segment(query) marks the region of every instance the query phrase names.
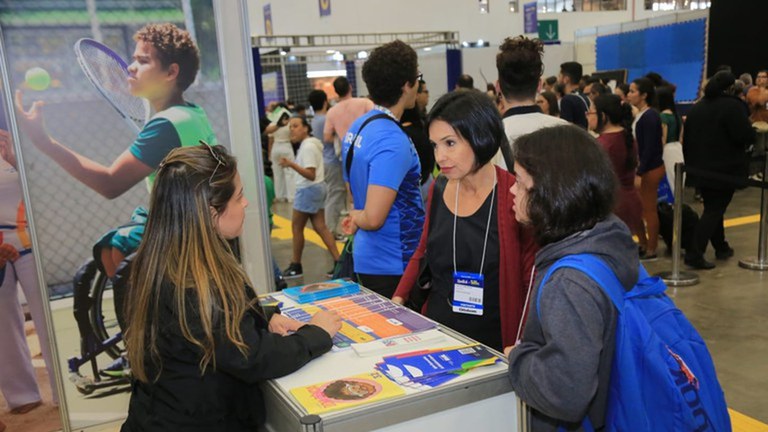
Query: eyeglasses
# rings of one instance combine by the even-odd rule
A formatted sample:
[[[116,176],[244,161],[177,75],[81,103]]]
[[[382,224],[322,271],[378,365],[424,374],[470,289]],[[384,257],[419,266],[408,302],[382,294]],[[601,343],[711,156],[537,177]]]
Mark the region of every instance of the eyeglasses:
[[[207,147],[211,155],[217,162],[217,164],[209,179],[209,185],[212,185],[213,179],[220,165],[226,166],[226,164],[221,158],[221,157],[214,152],[213,147],[204,140],[199,140],[199,144],[203,145]]]

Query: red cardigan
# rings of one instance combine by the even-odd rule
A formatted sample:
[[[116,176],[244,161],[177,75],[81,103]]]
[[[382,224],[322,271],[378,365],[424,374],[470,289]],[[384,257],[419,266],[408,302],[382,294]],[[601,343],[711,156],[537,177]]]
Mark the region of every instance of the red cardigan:
[[[496,199],[497,217],[500,251],[499,287],[502,340],[504,347],[514,345],[536,253],[538,249],[531,231],[522,227],[515,218],[513,207],[513,197],[510,190],[515,181],[515,177],[507,171],[496,166],[498,184]],[[394,296],[407,300],[418,277],[421,261],[426,258],[432,195],[434,188],[434,182],[428,194],[425,222],[419,245],[411,258],[399,283]],[[426,311],[426,302],[421,313]]]

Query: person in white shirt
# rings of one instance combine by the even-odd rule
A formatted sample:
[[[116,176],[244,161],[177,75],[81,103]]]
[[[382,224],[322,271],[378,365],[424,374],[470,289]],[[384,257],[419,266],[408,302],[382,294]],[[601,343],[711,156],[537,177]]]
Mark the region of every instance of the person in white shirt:
[[[504,127],[510,144],[513,150],[517,138],[545,127],[569,124],[564,120],[543,113],[541,109],[536,103],[536,96],[539,90],[543,67],[542,59],[543,51],[543,44],[538,40],[520,36],[513,38],[506,38],[500,47],[496,57],[498,76],[496,83],[497,89],[503,96],[501,101]],[[503,168],[508,169],[500,150],[494,158],[494,163]]]
[[[289,266],[283,272],[285,278],[294,278],[303,276],[301,258],[305,242],[303,230],[308,220],[311,220],[314,229],[322,239],[335,263],[339,258],[339,254],[334,237],[326,225],[324,211],[324,204],[327,192],[324,180],[323,145],[321,141],[311,135],[312,129],[305,117],[292,117],[289,123],[290,136],[291,142],[301,144],[295,161],[288,158],[281,159],[279,163],[283,167],[292,169],[298,174],[296,180],[296,190],[292,215],[293,251],[292,260]]]

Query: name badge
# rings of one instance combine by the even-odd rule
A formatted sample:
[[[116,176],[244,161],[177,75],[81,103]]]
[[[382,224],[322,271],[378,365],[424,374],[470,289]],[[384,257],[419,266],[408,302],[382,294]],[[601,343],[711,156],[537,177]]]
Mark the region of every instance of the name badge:
[[[453,278],[454,282],[454,294],[452,304],[452,308],[453,312],[480,316],[483,315],[483,305],[484,277],[482,274],[461,272],[454,272]]]

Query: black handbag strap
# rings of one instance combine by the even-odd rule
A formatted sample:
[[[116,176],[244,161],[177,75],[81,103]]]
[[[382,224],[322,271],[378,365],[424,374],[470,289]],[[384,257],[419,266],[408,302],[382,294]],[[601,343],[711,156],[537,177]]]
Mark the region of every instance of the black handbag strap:
[[[360,134],[366,125],[375,120],[380,119],[388,119],[393,122],[405,133],[405,131],[400,123],[389,115],[385,113],[380,113],[372,116],[366,119],[362,124],[352,139],[345,161],[345,168],[348,179],[350,175],[355,148],[355,144]]]

